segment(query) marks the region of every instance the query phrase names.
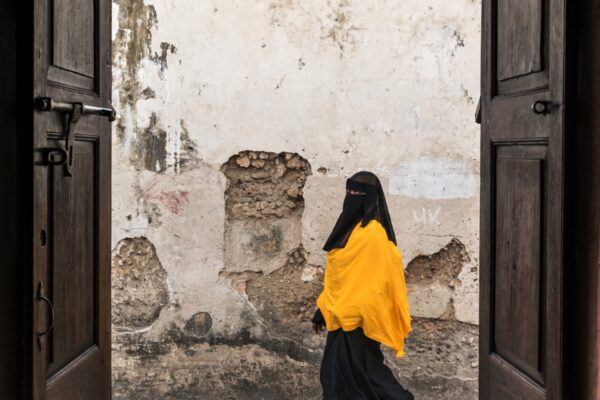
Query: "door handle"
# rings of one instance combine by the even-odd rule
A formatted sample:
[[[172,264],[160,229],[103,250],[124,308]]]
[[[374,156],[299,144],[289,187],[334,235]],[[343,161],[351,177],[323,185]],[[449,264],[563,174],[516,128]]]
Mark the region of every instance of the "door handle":
[[[49,298],[45,295],[43,283],[40,281],[38,288],[38,294],[37,299],[44,302],[48,305],[50,312],[50,322],[48,328],[42,332],[37,334],[38,348],[40,352],[42,349],[42,339],[53,329],[55,313],[52,303]]]
[[[113,107],[109,108],[99,107],[87,105],[79,102],[75,103],[55,102],[52,98],[46,97],[40,97],[35,100],[35,106],[38,111],[53,111],[69,113],[73,113],[76,105],[81,105],[81,115],[99,115],[107,117],[110,122],[116,121],[116,112]]]
[[[65,176],[72,176],[74,135],[74,129],[81,116],[88,114],[106,116],[112,123],[116,118],[116,113],[114,108],[106,108],[86,105],[81,102],[66,103],[62,102],[55,102],[52,98],[46,97],[40,97],[35,100],[35,108],[39,111],[55,111],[64,113],[65,137],[65,144],[64,151],[67,157],[60,163],[55,157],[55,161],[47,159],[45,164],[56,165],[63,164],[65,167]]]
[[[536,114],[540,115],[544,115],[549,114],[552,106],[550,102],[541,100],[538,100],[533,103],[531,107],[533,112]]]

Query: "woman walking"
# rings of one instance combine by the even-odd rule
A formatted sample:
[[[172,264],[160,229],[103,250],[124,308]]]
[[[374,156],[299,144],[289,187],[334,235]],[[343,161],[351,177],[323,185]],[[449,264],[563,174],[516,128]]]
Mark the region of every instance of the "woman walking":
[[[328,332],[320,374],[324,400],[413,400],[414,396],[397,382],[392,372],[385,364],[380,344],[391,347],[398,357],[404,355],[404,339],[411,330],[409,310],[401,254],[397,248],[395,236],[381,185],[378,178],[372,173],[364,171],[356,174],[347,180],[343,209],[323,249],[328,252],[324,282],[324,288],[317,301],[318,308],[312,321],[314,331],[318,332],[326,328]]]

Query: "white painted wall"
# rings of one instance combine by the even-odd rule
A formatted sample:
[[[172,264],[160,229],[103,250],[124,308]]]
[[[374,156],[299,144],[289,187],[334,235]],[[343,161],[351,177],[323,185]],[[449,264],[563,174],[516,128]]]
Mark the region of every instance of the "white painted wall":
[[[478,283],[479,128],[473,121],[479,86],[480,3],[472,0],[338,1],[302,0],[147,0],[145,4],[155,8],[158,22],[151,29],[151,46],[135,73],[141,89],[151,87],[156,98],[138,99],[132,106],[121,102],[127,59],[122,49],[116,48],[114,67],[115,104],[125,130],[122,139],[116,137],[113,146],[113,245],[124,237],[145,235],[153,242],[168,275],[172,307],[166,308],[150,331],[158,334],[170,321],[181,323],[200,309],[213,315],[213,329],[223,333],[237,329],[245,299],[218,275],[223,266],[224,194],[226,179],[218,169],[232,155],[243,150],[286,151],[298,153],[310,162],[313,172],[304,189],[303,242],[313,264],[323,264],[321,246],[341,208],[345,178],[357,170],[370,170],[378,174],[386,186],[388,201],[405,263],[420,254],[435,253],[455,237],[465,244],[472,262],[460,274],[461,284],[454,293],[455,316],[461,321],[477,323]],[[167,171],[160,174],[133,166],[130,155],[154,112],[158,117],[158,126],[167,132]],[[192,169],[178,169],[178,157],[182,152],[181,128],[186,126],[200,162]],[[154,53],[161,54],[161,42],[172,44],[177,50],[167,53],[166,66],[149,59]],[[439,307],[421,307],[417,292],[410,300],[423,316],[436,317]],[[119,4],[114,4],[114,36],[126,27],[119,22]],[[149,208],[160,214],[159,221],[148,222]],[[186,193],[174,209],[168,199]],[[438,292],[440,301],[448,301],[447,287]],[[437,297],[433,287],[427,295]]]

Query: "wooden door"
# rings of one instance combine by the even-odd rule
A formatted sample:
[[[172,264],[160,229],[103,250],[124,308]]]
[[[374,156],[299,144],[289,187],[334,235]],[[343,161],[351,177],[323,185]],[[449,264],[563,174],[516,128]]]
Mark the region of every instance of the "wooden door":
[[[111,133],[110,122],[93,107],[109,107],[111,93],[110,0],[55,0],[34,2],[34,78],[33,96],[37,109],[33,114],[34,141],[33,204],[33,278],[30,284],[33,306],[32,356],[33,360],[32,398],[36,400],[97,400],[110,398],[110,215]],[[67,132],[71,138],[70,144],[66,139]]]
[[[521,400],[562,399],[563,381],[563,253],[565,202],[565,144],[568,138],[565,126],[565,103],[566,5],[564,0],[483,0],[482,53],[481,224],[480,337],[480,399]]]

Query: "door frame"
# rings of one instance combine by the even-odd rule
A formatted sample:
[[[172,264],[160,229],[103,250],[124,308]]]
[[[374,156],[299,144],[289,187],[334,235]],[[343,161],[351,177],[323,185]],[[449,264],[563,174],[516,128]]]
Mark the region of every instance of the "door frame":
[[[0,342],[3,352],[0,362],[0,398],[13,399],[30,399],[32,378],[32,350],[27,344],[33,342],[33,331],[32,293],[27,282],[32,282],[32,251],[29,245],[32,234],[32,186],[24,184],[33,180],[33,109],[32,105],[34,48],[23,44],[33,43],[33,2],[3,2],[0,8],[0,43],[6,57],[0,65],[0,74],[3,78],[3,85],[0,91],[0,123],[3,127],[3,144],[0,148],[0,180],[4,187],[0,202],[3,217],[0,238],[0,246],[2,278],[0,282],[0,314],[3,318],[3,327],[0,331]]]
[[[0,342],[4,350],[0,362],[0,398],[30,399],[31,395],[31,349],[26,344],[33,343],[31,301],[33,297],[31,250],[27,243],[33,235],[31,215],[31,186],[23,183],[33,181],[32,135],[23,134],[32,130],[33,63],[35,52],[27,43],[32,43],[32,24],[33,2],[3,2],[0,6],[0,44],[7,58],[0,65],[0,76],[5,77],[0,95],[0,121],[3,127],[4,142],[0,149],[0,181],[4,186],[4,195],[0,197],[1,210],[5,217],[0,235],[0,249],[3,277],[0,281],[0,313],[4,318],[4,325],[14,327],[0,330]],[[569,210],[567,227],[570,234],[565,255],[571,266],[577,265],[566,273],[566,299],[571,310],[566,319],[566,342],[572,347],[566,359],[569,370],[565,372],[566,387],[569,393],[577,393],[580,398],[594,398],[600,391],[600,278],[597,266],[600,244],[595,235],[600,229],[600,218],[596,213],[600,207],[600,154],[600,114],[589,110],[600,110],[600,97],[592,94],[600,92],[600,81],[594,71],[600,70],[600,18],[592,12],[598,4],[598,0],[582,0],[580,8],[569,13],[572,28],[580,25],[577,18],[581,18],[582,30],[570,29],[570,44],[579,43],[579,49],[571,46],[572,52],[568,54],[570,73],[578,72],[578,85],[570,85],[572,98],[578,98],[574,108],[567,108],[571,128],[578,140],[570,144],[568,159],[570,175],[578,178],[567,181],[567,189],[572,194],[566,199]]]
[[[572,51],[568,58],[574,78],[571,93],[574,106],[571,110],[571,122],[572,138],[570,157],[571,175],[569,215],[569,252],[565,256],[565,261],[570,267],[567,272],[566,293],[569,309],[566,319],[566,336],[565,341],[570,348],[567,354],[566,389],[573,399],[596,399],[600,397],[600,214],[600,112],[600,21],[600,0],[582,0],[577,3],[578,9],[573,10],[572,17],[576,22],[570,32]]]

